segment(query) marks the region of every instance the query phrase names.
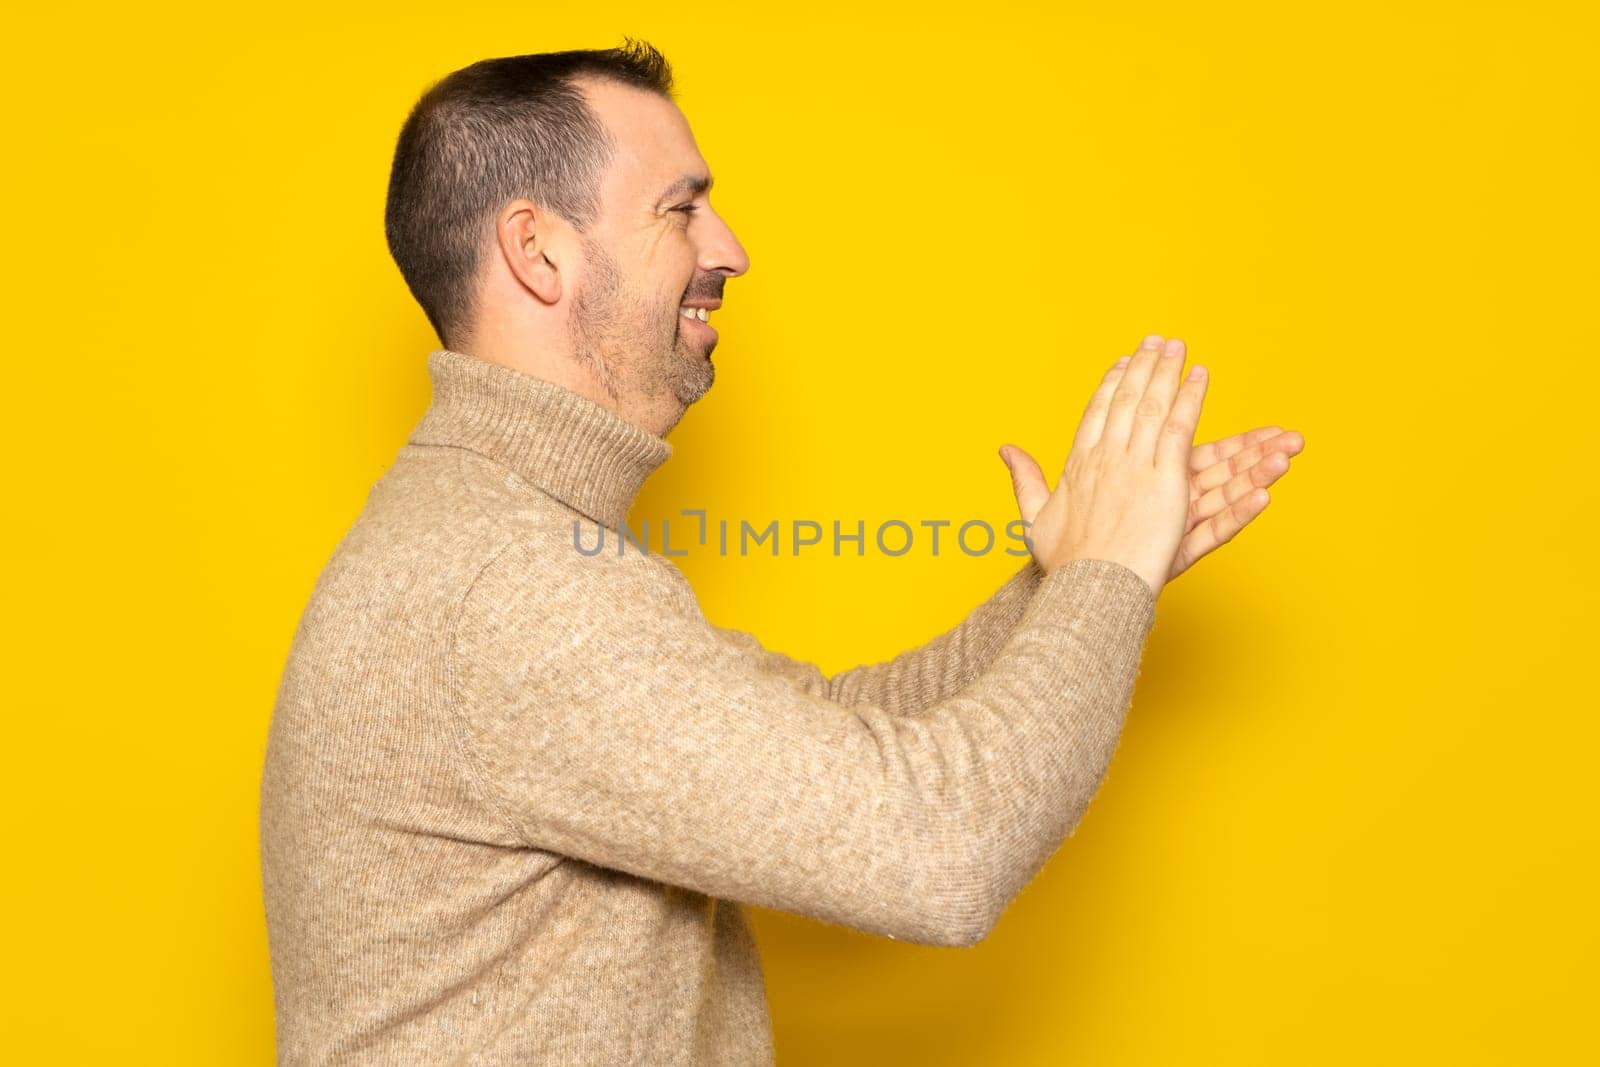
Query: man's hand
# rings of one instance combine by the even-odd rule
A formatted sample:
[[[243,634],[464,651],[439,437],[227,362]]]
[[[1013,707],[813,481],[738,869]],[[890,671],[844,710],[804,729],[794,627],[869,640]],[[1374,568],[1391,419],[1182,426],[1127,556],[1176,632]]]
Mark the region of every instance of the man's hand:
[[[1108,371],[1086,407],[1060,480],[1031,516],[1029,538],[1034,557],[1046,572],[1076,559],[1100,559],[1119,563],[1136,573],[1158,596],[1170,576],[1191,512],[1188,461],[1206,386],[1205,370],[1198,366],[1183,378],[1184,345],[1151,334],[1133,357],[1123,357]]]
[[[1165,581],[1177,576],[1200,558],[1227,541],[1263,511],[1270,499],[1265,489],[1287,471],[1290,457],[1302,451],[1305,442],[1299,433],[1268,425],[1190,448],[1187,461],[1188,509],[1179,543]],[[1022,518],[1033,526],[1053,496],[1036,461],[1020,448],[1006,444],[999,453],[1009,469]],[[1085,413],[1085,423],[1104,424],[1105,410],[1096,411],[1097,405],[1109,402],[1137,357],[1125,357],[1107,375]],[[1059,490],[1067,477],[1064,471],[1056,496],[1067,497]],[[1181,353],[1182,342],[1173,341]],[[1038,536],[1030,529],[1030,541]],[[1053,566],[1040,558],[1041,566]],[[1148,362],[1166,363],[1152,358]]]
[[[1266,488],[1288,471],[1291,457],[1304,449],[1303,435],[1274,426],[1265,426],[1194,447],[1190,457],[1190,513],[1185,536],[1179,547],[1171,577],[1175,577],[1203,556],[1230,539],[1264,510],[1271,499]]]

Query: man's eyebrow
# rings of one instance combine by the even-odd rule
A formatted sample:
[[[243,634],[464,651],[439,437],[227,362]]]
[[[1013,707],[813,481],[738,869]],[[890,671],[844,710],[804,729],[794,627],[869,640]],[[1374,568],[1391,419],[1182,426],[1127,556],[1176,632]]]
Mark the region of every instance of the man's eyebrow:
[[[699,194],[709,192],[714,182],[714,175],[698,175],[681,177],[665,190],[658,201],[658,206],[670,199],[685,193]]]

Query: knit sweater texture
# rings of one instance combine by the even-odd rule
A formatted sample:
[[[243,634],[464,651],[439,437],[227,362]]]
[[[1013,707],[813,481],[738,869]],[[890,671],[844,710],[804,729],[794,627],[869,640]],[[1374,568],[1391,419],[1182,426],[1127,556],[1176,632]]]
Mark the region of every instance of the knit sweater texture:
[[[1154,613],[1155,595],[1133,571],[1109,560],[1079,559],[1046,573],[1030,560],[956,627],[891,660],[833,674],[765,648],[749,634],[709,624],[672,560],[629,543],[619,555],[615,535],[643,481],[669,457],[672,447],[588,398],[508,368],[441,347],[428,356],[433,400],[319,575],[294,634],[269,727],[260,794],[260,851],[280,1064],[771,1064],[773,1051],[762,969],[744,905],[761,906],[912,943],[973,946],[1076,827],[1115,750]],[[574,523],[591,551],[598,523],[609,529],[606,551],[588,556],[574,546]]]

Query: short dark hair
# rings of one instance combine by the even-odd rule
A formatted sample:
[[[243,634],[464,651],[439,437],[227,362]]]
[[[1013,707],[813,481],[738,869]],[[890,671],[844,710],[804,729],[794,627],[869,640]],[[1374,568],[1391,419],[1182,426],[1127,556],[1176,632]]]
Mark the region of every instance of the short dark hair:
[[[403,278],[445,346],[471,326],[476,310],[476,283],[494,215],[508,202],[524,196],[566,219],[582,234],[597,220],[600,208],[599,184],[616,146],[573,82],[586,76],[639,87],[672,99],[672,70],[666,58],[650,44],[625,37],[621,48],[548,52],[482,60],[433,82],[412,109],[399,135],[388,186],[384,225],[388,246]]]

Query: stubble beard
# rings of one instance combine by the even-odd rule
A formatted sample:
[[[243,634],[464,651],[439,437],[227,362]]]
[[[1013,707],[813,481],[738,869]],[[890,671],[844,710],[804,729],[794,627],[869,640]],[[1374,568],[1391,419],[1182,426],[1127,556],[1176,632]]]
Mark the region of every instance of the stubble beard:
[[[569,328],[575,357],[591,370],[613,400],[621,403],[628,394],[647,401],[669,392],[684,409],[703,397],[712,385],[716,371],[709,357],[716,344],[706,345],[685,335],[676,297],[656,302],[630,290],[615,261],[596,242],[583,238],[588,258],[586,278],[575,293]]]

